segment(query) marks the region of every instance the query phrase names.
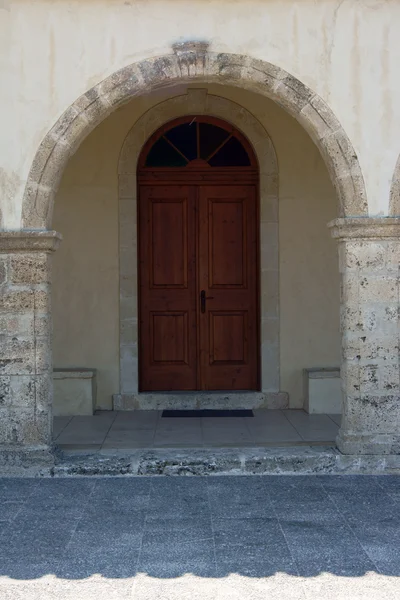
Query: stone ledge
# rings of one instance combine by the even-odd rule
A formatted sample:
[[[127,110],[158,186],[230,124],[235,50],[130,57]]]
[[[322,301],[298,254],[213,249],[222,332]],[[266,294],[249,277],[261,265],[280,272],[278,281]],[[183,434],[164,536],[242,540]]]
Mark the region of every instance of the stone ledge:
[[[99,451],[95,453],[80,453],[52,452],[49,447],[37,448],[0,448],[0,476],[31,477],[126,476],[160,476],[267,475],[309,475],[384,474],[400,474],[400,455],[384,456],[358,456],[341,454],[334,446],[304,446],[302,447],[291,447],[208,449],[140,449],[133,451]]]
[[[377,239],[388,238],[393,238],[397,240],[400,238],[400,218],[390,217],[373,218],[365,217],[352,217],[350,218],[342,218],[336,219],[328,223],[328,227],[330,228],[332,237],[336,239],[364,239],[373,238]]]
[[[339,366],[334,368],[314,368],[304,369],[305,374],[307,375],[309,379],[340,378],[340,370]]]
[[[113,395],[113,409],[129,411],[134,410],[153,410],[176,409],[182,410],[207,409],[255,409],[259,408],[270,409],[284,409],[289,407],[289,398],[287,392],[241,392],[225,393],[221,392],[165,393],[149,393],[127,394],[117,394]]]
[[[97,370],[88,368],[77,368],[73,369],[63,368],[53,368],[53,379],[61,380],[66,379],[92,379],[96,376]]]
[[[62,235],[56,231],[42,230],[19,230],[17,231],[0,231],[0,253],[4,253],[25,252],[29,253],[34,252],[53,252],[58,248],[62,239]]]
[[[137,450],[132,452],[112,451],[105,453],[73,455],[62,454],[56,465],[46,472],[42,471],[42,475],[58,477],[75,476],[200,476],[227,475],[280,475],[367,474],[400,473],[400,456],[343,456],[335,447],[307,447],[274,448],[196,449]]]

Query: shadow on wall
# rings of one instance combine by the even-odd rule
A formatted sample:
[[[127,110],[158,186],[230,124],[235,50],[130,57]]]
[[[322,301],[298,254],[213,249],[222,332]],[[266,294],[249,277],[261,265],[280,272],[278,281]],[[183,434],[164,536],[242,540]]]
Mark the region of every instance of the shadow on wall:
[[[234,573],[243,578],[268,578],[280,573],[296,577],[314,577],[322,573],[346,577],[360,577],[369,572],[396,577],[400,575],[400,478],[393,476],[310,476],[218,477],[205,478],[144,478],[0,479],[1,531],[0,576],[22,580],[35,579],[47,575],[66,580],[79,580],[98,574],[107,579],[130,579],[136,576],[166,579],[191,574],[196,577],[219,579]]]

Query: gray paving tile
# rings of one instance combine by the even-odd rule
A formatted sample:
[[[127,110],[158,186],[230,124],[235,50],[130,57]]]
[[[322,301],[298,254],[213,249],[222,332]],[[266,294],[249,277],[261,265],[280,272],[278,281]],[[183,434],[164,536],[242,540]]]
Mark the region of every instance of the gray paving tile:
[[[354,492],[371,490],[379,493],[382,489],[379,483],[380,481],[380,477],[365,475],[318,475],[314,478],[323,486],[326,491],[333,490],[339,490],[348,491],[354,488]]]
[[[103,583],[108,579],[116,580],[119,579],[130,579],[136,576],[139,553],[139,549],[128,551],[122,556],[111,551],[104,551],[102,555],[92,556],[67,557],[60,561],[56,571],[56,577],[70,580],[77,579],[82,580],[97,574],[101,575]],[[132,598],[132,591],[125,597]],[[110,598],[109,592],[103,598]],[[76,598],[85,598],[85,596],[80,595]],[[116,598],[121,599],[120,593]]]
[[[242,417],[236,417],[232,418],[228,417],[202,417],[201,420],[202,427],[204,431],[212,430],[247,431],[246,420]]]
[[[100,414],[92,416],[85,416],[73,417],[57,439],[57,444],[76,444],[80,443],[87,444],[102,444],[116,416],[116,414]]]
[[[129,527],[123,528],[116,522],[115,528],[109,527],[105,528],[99,527],[87,529],[78,526],[65,550],[63,557],[67,559],[87,557],[94,559],[102,556],[106,553],[114,556],[118,555],[122,558],[132,551],[136,552],[141,547],[143,534],[143,527]]]
[[[95,486],[95,480],[91,479],[41,479],[39,484],[34,490],[29,499],[29,503],[34,510],[44,510],[50,513],[60,511],[64,518],[76,516],[80,516],[85,508],[85,505],[89,502]]]
[[[59,557],[55,557],[49,554],[41,563],[38,558],[26,556],[22,559],[14,557],[2,558],[0,562],[0,577],[4,576],[14,580],[29,580],[43,577],[52,574],[56,574],[59,570],[60,561]],[[14,593],[12,597],[15,599],[20,598],[26,598],[37,597],[32,596],[32,590],[27,590],[25,596],[18,596],[14,581]],[[0,593],[3,599],[4,586]],[[42,595],[36,598],[44,597],[42,590]]]
[[[176,444],[181,446],[187,444],[190,446],[196,445],[201,446],[203,441],[202,436],[201,429],[185,430],[173,430],[175,431],[157,429],[154,438],[154,447],[172,446]]]
[[[280,520],[299,522],[325,522],[330,523],[340,522],[340,515],[337,509],[325,491],[320,486],[303,486],[275,488],[270,494],[271,501],[276,515]]]
[[[337,424],[340,428],[342,418],[343,417],[339,414],[329,414],[328,416],[333,420],[335,424]]]
[[[151,480],[143,478],[101,478],[96,480],[94,491],[91,499],[90,506],[97,508],[105,508],[118,510],[139,511],[147,509],[149,502],[151,490]]]
[[[213,525],[214,537],[216,546],[223,548],[227,546],[266,546],[271,547],[276,546],[278,550],[289,556],[289,552],[281,528],[277,519],[273,517],[259,518],[261,517],[237,518],[233,519],[217,517],[213,517]]]
[[[304,440],[311,441],[334,441],[338,432],[338,425],[331,420],[328,415],[310,415],[301,410],[285,410],[283,413],[301,436]]]
[[[294,476],[290,475],[267,475],[262,478],[268,491],[271,493],[279,492],[279,490],[292,490],[295,492],[296,490],[311,489],[323,490],[323,483],[320,477],[312,475],[298,475]]]
[[[195,518],[203,518],[209,516],[209,506],[207,489],[205,479],[185,479],[175,478],[167,479],[161,478],[152,480],[152,488],[148,510],[146,516],[146,520],[157,520],[167,517],[169,518],[174,517],[178,519]]]
[[[5,502],[0,502],[0,522],[9,522],[13,520],[19,512],[23,506],[23,503],[19,502],[7,501]]]
[[[375,482],[389,495],[391,499],[397,501],[395,502],[400,503],[400,475],[386,475],[384,476],[379,476],[375,478]]]
[[[252,437],[243,419],[236,418],[220,423],[207,423],[208,419],[206,417],[203,421],[203,425],[202,429],[203,433],[203,440],[204,444],[212,444],[216,443],[221,444],[225,443],[239,445],[242,443],[250,444]],[[216,421],[225,421],[222,419],[216,419]]]
[[[147,573],[149,577],[179,577],[189,573],[202,577],[215,577],[216,573],[214,549],[214,545],[212,540],[199,541],[182,543],[150,543],[145,545],[142,549],[138,566],[138,571]]]
[[[159,411],[131,411],[118,412],[114,421],[113,422],[110,432],[117,431],[125,431],[148,430],[154,430],[157,424],[159,417]]]
[[[347,519],[351,529],[366,553],[383,574],[395,576],[400,576],[400,512],[388,514],[386,510],[385,501],[380,504],[383,515],[378,520],[369,518],[360,520]]]
[[[195,519],[191,518],[181,518],[177,519],[173,517],[165,517],[158,519],[150,519],[146,521],[143,536],[143,545],[163,542],[174,543],[193,542],[213,538],[213,533],[211,523],[211,515],[207,514],[206,516],[199,517]]]
[[[258,423],[253,424],[249,423],[247,425],[250,433],[251,439],[258,443],[263,442],[267,443],[278,442],[300,442],[304,440],[300,435],[288,421],[285,423],[276,427],[274,425]]]
[[[39,480],[30,478],[0,478],[0,502],[6,501],[23,502],[27,501],[27,500],[39,484]]]
[[[0,563],[4,558],[17,560],[22,557],[29,563],[43,563],[51,557],[55,559],[60,558],[63,554],[71,538],[73,532],[76,526],[76,520],[65,520],[61,514],[56,518],[39,514],[34,517],[31,511],[24,513],[21,511],[13,521],[12,534],[7,540],[6,545],[0,546]]]
[[[146,447],[150,447],[153,445],[154,435],[154,429],[141,429],[123,430],[111,429],[102,445],[102,448],[125,448]]]
[[[372,489],[357,489],[353,486],[346,489],[332,489],[328,490],[329,496],[341,514],[347,521],[350,525],[354,524],[363,523],[372,520],[378,523],[384,520],[389,515],[396,516],[399,510],[398,505],[392,498],[383,491],[379,491]],[[385,509],[381,509],[384,505]]]
[[[57,416],[53,418],[53,439],[56,440],[58,436],[64,429],[72,419],[72,416]]]
[[[282,528],[291,553],[299,569],[299,574],[306,577],[319,575],[323,570],[342,576],[359,576],[377,568],[364,551],[360,543],[345,524],[339,523],[304,523],[281,521]]]
[[[220,547],[216,548],[217,574],[220,577],[225,577],[231,574],[237,574],[243,577],[252,577],[263,578],[270,577],[282,571],[295,577],[298,573],[297,566],[288,552],[285,556],[280,557],[275,554],[276,548],[269,548],[251,545],[234,546]]]
[[[168,418],[160,417],[157,423],[157,430],[168,430],[172,431],[179,430],[200,429],[202,422],[201,418],[191,417],[178,417]]]
[[[234,477],[230,478],[212,479],[207,479],[211,511],[214,516],[229,518],[268,517],[272,516],[272,507],[270,501],[263,479],[255,477]]]

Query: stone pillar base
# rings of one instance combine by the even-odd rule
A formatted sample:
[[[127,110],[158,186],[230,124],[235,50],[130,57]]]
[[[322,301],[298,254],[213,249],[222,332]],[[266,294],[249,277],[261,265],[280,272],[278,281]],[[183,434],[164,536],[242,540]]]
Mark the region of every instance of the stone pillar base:
[[[377,455],[391,455],[400,454],[400,435],[390,434],[351,434],[344,431],[340,430],[336,440],[338,449],[344,454]]]
[[[0,471],[2,475],[12,475],[16,476],[37,474],[39,471],[48,470],[54,466],[55,462],[55,455],[53,447],[48,445],[36,446],[22,446],[0,445]]]

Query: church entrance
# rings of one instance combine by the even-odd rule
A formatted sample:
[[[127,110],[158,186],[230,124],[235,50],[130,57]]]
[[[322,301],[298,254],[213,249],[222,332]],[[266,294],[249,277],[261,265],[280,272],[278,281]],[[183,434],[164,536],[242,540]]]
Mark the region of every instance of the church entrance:
[[[250,143],[231,125],[219,119],[201,116],[188,116],[169,123],[157,131],[144,146],[138,165],[139,309],[139,349],[140,391],[259,390],[258,196],[258,167]]]

